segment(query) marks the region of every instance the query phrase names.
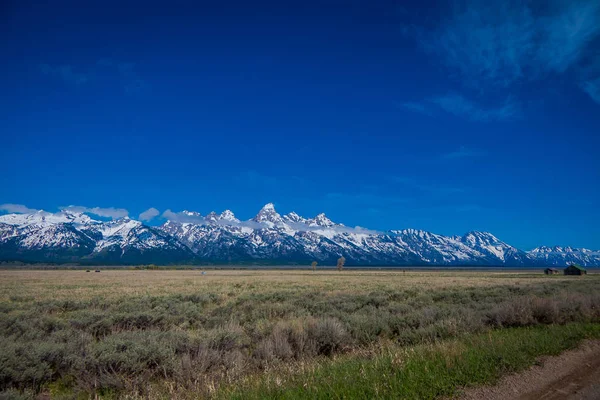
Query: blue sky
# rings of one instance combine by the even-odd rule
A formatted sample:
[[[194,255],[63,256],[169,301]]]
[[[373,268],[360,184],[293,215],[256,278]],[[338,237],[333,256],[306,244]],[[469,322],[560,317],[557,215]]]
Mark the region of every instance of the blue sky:
[[[555,244],[600,249],[600,3],[596,1],[490,2],[480,1],[428,2],[369,1],[241,2],[94,2],[56,1],[49,4],[10,0],[0,5],[0,50],[3,55],[0,104],[1,157],[5,173],[0,174],[0,203],[51,211],[69,205],[112,210],[135,217],[147,209],[208,212],[232,209],[241,220],[252,217],[266,202],[274,202],[279,211],[311,216],[323,211],[334,221],[376,229],[418,228],[444,234],[462,234],[471,230],[485,230],[522,249]],[[160,223],[160,213],[151,223]]]

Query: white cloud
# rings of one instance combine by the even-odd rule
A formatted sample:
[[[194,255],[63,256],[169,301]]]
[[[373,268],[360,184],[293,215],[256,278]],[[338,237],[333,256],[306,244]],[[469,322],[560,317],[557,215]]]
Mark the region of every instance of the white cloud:
[[[11,213],[27,214],[31,214],[37,212],[38,210],[29,208],[24,205],[20,204],[4,203],[6,204],[0,204],[0,210],[5,211]]]
[[[149,208],[149,209],[143,212],[139,215],[139,219],[142,221],[149,221],[160,214],[159,210],[155,208]]]
[[[129,214],[126,209],[110,207],[108,208],[95,207],[91,208],[80,206],[72,206],[65,207],[64,210],[73,212],[78,213],[88,213],[103,217],[115,219],[120,218],[127,217]]]

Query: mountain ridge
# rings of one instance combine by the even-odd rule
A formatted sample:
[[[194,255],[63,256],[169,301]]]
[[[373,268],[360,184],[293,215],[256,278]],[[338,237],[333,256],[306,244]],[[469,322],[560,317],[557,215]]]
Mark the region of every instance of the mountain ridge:
[[[212,212],[204,216],[195,211],[165,212],[168,221],[159,226],[151,226],[127,217],[106,221],[93,220],[88,214],[64,210],[54,213],[43,211],[27,214],[8,214],[0,216],[0,261],[99,264],[288,264],[292,265],[307,264],[314,260],[322,264],[334,264],[338,257],[345,256],[348,265],[396,266],[409,265],[461,266],[562,266],[575,263],[585,266],[600,266],[600,251],[556,246],[542,246],[526,252],[510,245],[488,232],[470,231],[461,236],[447,236],[416,229],[377,231],[359,227],[349,227],[331,220],[323,212],[312,218],[305,218],[294,212],[281,216],[272,203],[268,203],[250,220],[240,221],[232,211]]]

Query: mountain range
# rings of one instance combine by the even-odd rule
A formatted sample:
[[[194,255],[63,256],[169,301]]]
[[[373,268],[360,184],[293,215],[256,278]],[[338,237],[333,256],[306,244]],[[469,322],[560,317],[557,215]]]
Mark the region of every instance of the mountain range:
[[[176,213],[168,211],[162,215],[168,220],[161,226],[150,226],[127,217],[108,221],[93,220],[88,214],[65,210],[55,213],[40,211],[29,214],[9,214],[0,216],[0,261],[121,265],[154,264],[223,264],[308,265],[313,261],[332,266],[340,256],[345,256],[348,265],[382,266],[407,265],[472,266],[563,266],[574,263],[586,266],[600,266],[600,250],[553,246],[544,246],[525,252],[502,241],[490,233],[473,231],[460,236],[446,236],[415,229],[376,231],[358,227],[350,227],[331,221],[324,213],[312,218],[304,218],[294,212],[281,216],[270,202],[262,208],[254,218],[244,221],[237,219],[229,209],[219,214],[213,212],[204,216],[197,212],[187,211]]]

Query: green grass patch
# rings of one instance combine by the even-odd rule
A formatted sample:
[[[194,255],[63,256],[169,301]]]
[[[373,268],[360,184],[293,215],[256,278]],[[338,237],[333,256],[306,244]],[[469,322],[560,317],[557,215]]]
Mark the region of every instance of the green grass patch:
[[[222,387],[216,398],[249,399],[332,399],[355,398],[388,399],[431,399],[455,395],[464,387],[495,383],[502,375],[522,370],[534,364],[537,358],[544,355],[556,355],[579,344],[584,338],[600,338],[600,324],[577,324],[504,329],[434,344],[405,348],[393,346],[385,348],[377,356],[366,359],[354,356],[344,356],[322,363],[314,369],[295,374],[270,372],[248,380],[241,384]]]

